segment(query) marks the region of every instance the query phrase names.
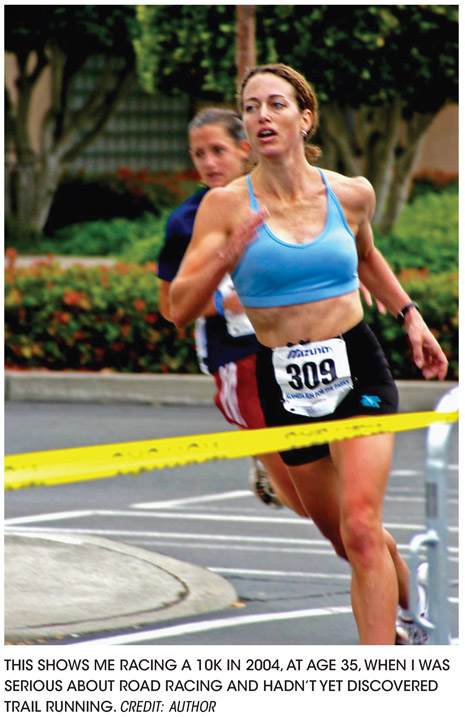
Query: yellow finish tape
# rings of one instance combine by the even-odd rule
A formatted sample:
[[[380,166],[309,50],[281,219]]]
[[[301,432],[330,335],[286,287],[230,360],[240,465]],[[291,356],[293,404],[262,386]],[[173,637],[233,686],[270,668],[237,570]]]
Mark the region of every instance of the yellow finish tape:
[[[378,416],[367,416],[343,420],[254,430],[235,431],[86,447],[11,455],[5,457],[5,488],[10,489],[102,478],[212,460],[230,459],[302,447],[373,434],[397,432],[424,428],[436,422],[451,423],[458,421],[458,411],[441,413],[432,411],[417,413],[406,413]]]

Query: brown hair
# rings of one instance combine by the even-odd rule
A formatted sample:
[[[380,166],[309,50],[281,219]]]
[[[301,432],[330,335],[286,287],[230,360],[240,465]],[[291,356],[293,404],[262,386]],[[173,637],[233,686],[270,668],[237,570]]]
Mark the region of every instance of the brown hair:
[[[216,124],[221,124],[233,140],[238,144],[246,137],[242,121],[235,111],[231,109],[218,107],[206,107],[199,111],[188,124],[188,132],[207,125]]]
[[[287,81],[294,89],[297,103],[301,111],[308,109],[312,112],[313,120],[312,127],[304,141],[306,142],[316,133],[319,123],[318,101],[315,92],[313,88],[302,75],[292,68],[283,64],[278,63],[257,66],[246,70],[238,86],[237,99],[238,110],[242,115],[243,107],[243,95],[246,84],[254,75],[268,73],[273,74]],[[316,164],[322,153],[318,146],[311,144],[306,144],[305,148],[305,152],[307,160],[310,164]]]

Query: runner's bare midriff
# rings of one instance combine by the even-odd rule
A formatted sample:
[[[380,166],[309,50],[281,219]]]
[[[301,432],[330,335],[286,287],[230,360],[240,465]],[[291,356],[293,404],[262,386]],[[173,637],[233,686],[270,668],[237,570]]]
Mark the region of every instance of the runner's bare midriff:
[[[363,319],[363,310],[358,290],[345,295],[317,301],[287,306],[260,308],[247,308],[246,312],[253,325],[259,342],[263,345],[272,348],[302,341],[320,341],[334,337],[351,329]]]

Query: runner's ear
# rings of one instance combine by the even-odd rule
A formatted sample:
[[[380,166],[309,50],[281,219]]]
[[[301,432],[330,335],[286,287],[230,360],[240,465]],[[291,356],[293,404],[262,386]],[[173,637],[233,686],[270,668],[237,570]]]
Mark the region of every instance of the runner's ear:
[[[244,159],[248,158],[251,152],[251,146],[248,140],[244,138],[244,139],[241,140],[240,147],[241,149],[244,153]]]

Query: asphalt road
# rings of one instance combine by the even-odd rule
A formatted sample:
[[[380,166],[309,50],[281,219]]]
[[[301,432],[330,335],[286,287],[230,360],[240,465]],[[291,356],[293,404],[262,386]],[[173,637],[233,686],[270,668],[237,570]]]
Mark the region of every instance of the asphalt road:
[[[57,486],[24,489],[5,493],[5,518],[27,518],[27,525],[61,532],[84,532],[164,554],[209,568],[232,582],[240,598],[237,605],[220,612],[145,626],[138,634],[113,636],[122,644],[223,645],[357,645],[358,639],[350,607],[349,571],[310,522],[299,518],[287,509],[273,510],[260,503],[247,488],[248,459],[241,459],[151,471],[136,477],[128,476]],[[5,414],[5,454],[229,430],[216,408],[207,406],[165,406],[44,403],[7,403]],[[384,516],[385,526],[396,536],[402,555],[407,556],[410,539],[425,528],[425,430],[398,434]],[[454,426],[448,456],[449,584],[451,630],[453,639],[458,633],[458,430]],[[93,637],[93,643],[98,644],[99,635]]]

